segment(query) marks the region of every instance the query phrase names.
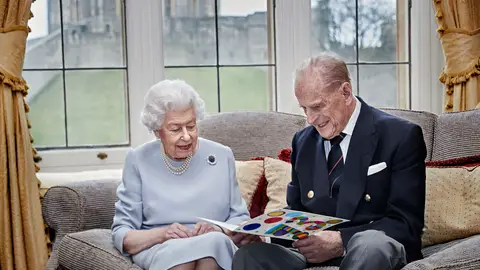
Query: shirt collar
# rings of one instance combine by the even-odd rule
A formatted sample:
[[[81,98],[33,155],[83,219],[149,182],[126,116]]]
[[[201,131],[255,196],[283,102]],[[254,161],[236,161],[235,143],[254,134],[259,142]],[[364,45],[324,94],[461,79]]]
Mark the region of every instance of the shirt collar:
[[[344,133],[351,136],[353,134],[354,128],[358,119],[360,112],[361,106],[361,102],[356,98],[358,97],[354,96],[356,103],[355,108],[348,122],[343,131],[343,133]]]

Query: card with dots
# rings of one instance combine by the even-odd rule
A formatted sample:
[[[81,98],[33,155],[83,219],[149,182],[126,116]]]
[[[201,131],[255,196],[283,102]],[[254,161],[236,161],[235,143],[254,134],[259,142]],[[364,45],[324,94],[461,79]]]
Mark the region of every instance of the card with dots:
[[[349,220],[333,217],[286,209],[277,209],[263,214],[239,225],[228,224],[221,222],[204,219],[205,220],[232,231],[258,235],[263,236],[291,240],[297,240],[305,238],[312,234],[332,227],[342,223],[348,222]]]

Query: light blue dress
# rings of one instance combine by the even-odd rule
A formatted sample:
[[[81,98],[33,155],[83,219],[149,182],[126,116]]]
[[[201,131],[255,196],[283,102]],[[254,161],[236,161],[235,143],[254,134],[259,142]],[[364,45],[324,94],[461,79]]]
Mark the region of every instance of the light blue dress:
[[[126,233],[131,230],[148,229],[167,226],[176,222],[191,228],[199,221],[198,217],[202,217],[234,224],[238,224],[250,218],[246,204],[242,198],[236,177],[234,156],[230,148],[209,140],[199,138],[197,151],[193,157],[187,171],[181,175],[175,175],[170,172],[165,165],[161,154],[162,146],[161,141],[152,141],[129,151],[126,158],[123,174],[123,181],[117,189],[118,200],[115,205],[115,214],[112,227],[112,236],[115,247],[126,256],[131,256],[123,250],[123,241]],[[231,265],[234,254],[238,248],[227,236],[219,232],[212,232],[203,235],[181,239],[172,239],[160,244],[155,245],[132,256],[133,262],[143,269],[163,270],[185,263],[208,257],[214,258],[219,266],[224,269],[231,269]],[[213,154],[217,163],[211,165],[207,158]],[[179,165],[174,162],[170,160],[172,164]]]

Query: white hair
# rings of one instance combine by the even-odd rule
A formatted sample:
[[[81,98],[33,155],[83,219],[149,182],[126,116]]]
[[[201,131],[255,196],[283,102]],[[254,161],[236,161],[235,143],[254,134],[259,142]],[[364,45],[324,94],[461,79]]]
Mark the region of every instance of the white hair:
[[[350,75],[346,63],[336,54],[332,52],[323,52],[318,55],[314,56],[307,59],[296,68],[294,78],[294,89],[304,80],[306,76],[314,80],[316,84],[321,85],[328,89],[338,86],[342,83],[346,82],[351,83]]]
[[[144,99],[144,106],[141,115],[141,121],[147,128],[150,132],[154,132],[162,127],[167,112],[173,110],[185,108],[190,106],[194,107],[197,120],[202,120],[205,115],[205,104],[197,92],[188,84],[184,81],[180,80],[163,80],[152,86],[148,91]]]

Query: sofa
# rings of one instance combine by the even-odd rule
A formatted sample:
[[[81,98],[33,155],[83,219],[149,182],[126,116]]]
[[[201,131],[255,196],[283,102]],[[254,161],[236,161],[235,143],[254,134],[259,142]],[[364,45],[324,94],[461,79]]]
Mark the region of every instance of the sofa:
[[[391,109],[381,109],[386,112],[411,121],[421,126],[427,147],[427,157],[426,161],[431,169],[427,186],[427,203],[425,232],[429,237],[425,240],[423,249],[424,259],[410,263],[403,269],[480,269],[480,223],[477,218],[480,214],[480,181],[477,157],[480,153],[480,110],[475,110],[437,115],[426,112]],[[78,181],[68,181],[47,188],[42,203],[43,216],[49,230],[52,247],[47,269],[139,269],[129,257],[122,256],[113,246],[110,231],[116,198],[116,189],[121,180],[118,175],[110,178],[94,179]],[[262,163],[262,158],[269,157],[277,160],[281,151],[289,148],[293,134],[306,126],[305,116],[274,112],[239,111],[212,115],[199,122],[199,136],[216,141],[231,147],[237,161],[255,160]],[[264,204],[284,196],[285,189],[278,185],[275,196],[268,195],[270,183],[264,184],[261,191],[258,186],[248,196],[249,210],[257,215],[269,207]],[[457,175],[455,181],[462,185],[451,184],[452,175]],[[337,269],[334,267],[318,267],[313,269]],[[244,176],[238,175],[238,182],[243,181]],[[286,165],[284,174],[288,174],[288,165]],[[448,172],[445,177],[441,178],[442,172]],[[286,203],[280,199],[279,205]],[[472,178],[471,172],[477,172]],[[454,220],[444,221],[450,217]],[[285,178],[281,185],[285,185]]]

